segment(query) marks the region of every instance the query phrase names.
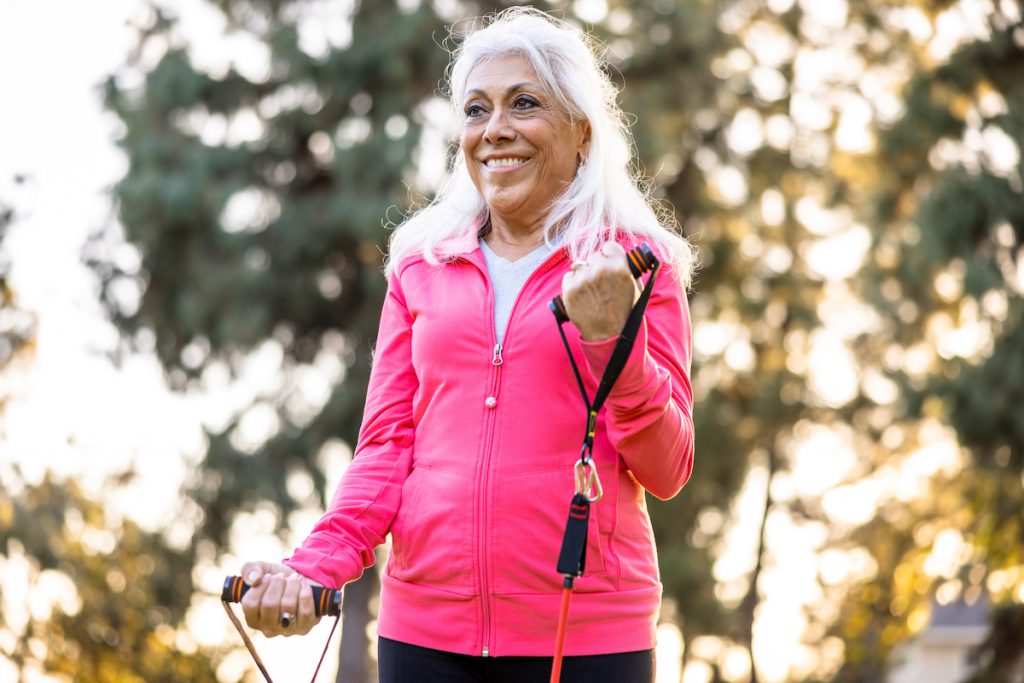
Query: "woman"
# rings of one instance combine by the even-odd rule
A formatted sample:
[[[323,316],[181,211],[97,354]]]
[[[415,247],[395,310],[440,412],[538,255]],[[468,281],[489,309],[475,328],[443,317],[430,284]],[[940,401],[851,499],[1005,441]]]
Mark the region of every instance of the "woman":
[[[378,628],[381,683],[416,681],[547,681],[563,579],[555,569],[587,413],[547,302],[560,293],[573,326],[566,326],[571,350],[592,396],[638,294],[624,251],[646,241],[663,263],[634,348],[598,419],[593,457],[605,491],[589,519],[586,573],[576,582],[563,670],[563,681],[652,681],[654,632],[661,591],[644,490],[662,499],[676,495],[689,476],[693,459],[692,394],[688,377],[690,332],[685,292],[692,257],[684,240],[663,226],[630,175],[630,142],[614,90],[585,34],[534,9],[514,8],[496,15],[487,26],[467,36],[453,56],[449,93],[461,120],[460,156],[437,199],[398,227],[391,239],[386,296],[359,442],[328,510],[301,547],[282,564],[248,563],[242,573],[254,587],[242,601],[248,623],[268,635],[307,633],[315,621],[309,584],[343,587],[374,562],[374,550],[390,532],[393,544],[382,581]],[[296,615],[282,627],[281,614]]]

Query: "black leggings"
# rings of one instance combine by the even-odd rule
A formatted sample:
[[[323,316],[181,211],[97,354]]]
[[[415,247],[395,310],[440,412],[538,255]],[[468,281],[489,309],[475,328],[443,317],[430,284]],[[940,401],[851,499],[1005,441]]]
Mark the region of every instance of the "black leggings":
[[[456,654],[407,644],[379,637],[378,648],[379,670],[379,683],[549,683],[552,661],[552,657],[484,657]],[[564,683],[654,683],[654,654],[652,650],[601,655],[564,657],[561,679]]]

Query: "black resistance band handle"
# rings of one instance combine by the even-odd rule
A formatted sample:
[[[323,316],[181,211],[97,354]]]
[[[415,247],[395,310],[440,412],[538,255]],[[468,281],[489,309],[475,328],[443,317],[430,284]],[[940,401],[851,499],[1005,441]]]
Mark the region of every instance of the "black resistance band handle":
[[[634,278],[638,278],[659,263],[647,243],[641,245],[627,252],[627,260],[630,271]],[[561,296],[557,296],[548,304],[555,316],[559,325],[569,321]]]
[[[317,616],[339,616],[341,609],[342,591],[318,586],[313,586],[314,609]],[[228,576],[225,580],[221,596],[223,602],[236,603],[240,601],[250,587],[240,576]]]

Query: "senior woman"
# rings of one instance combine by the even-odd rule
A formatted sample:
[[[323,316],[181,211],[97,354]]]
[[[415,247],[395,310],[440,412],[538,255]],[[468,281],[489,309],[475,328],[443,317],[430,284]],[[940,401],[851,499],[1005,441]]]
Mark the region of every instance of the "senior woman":
[[[630,140],[614,90],[586,33],[535,10],[519,8],[503,11],[463,40],[453,56],[449,91],[461,122],[460,153],[436,201],[410,216],[393,234],[386,271],[388,282],[362,428],[355,452],[327,511],[300,548],[281,564],[248,562],[242,573],[254,587],[242,600],[247,622],[269,635],[306,633],[314,623],[310,584],[341,588],[373,564],[375,548],[391,534],[391,550],[382,579],[378,646],[381,683],[485,681],[545,681],[551,666],[562,578],[555,570],[586,410],[548,302],[560,294],[572,326],[566,326],[569,347],[592,396],[639,292],[624,251],[646,241],[665,266],[656,282],[635,345],[596,422],[592,457],[605,489],[589,520],[585,575],[578,579],[569,622],[562,681],[651,682],[655,625],[662,591],[644,491],[662,499],[676,495],[690,475],[693,456],[692,392],[689,380],[690,330],[685,291],[692,259],[686,241],[664,225],[630,174]],[[284,612],[298,616],[285,628],[279,619]]]

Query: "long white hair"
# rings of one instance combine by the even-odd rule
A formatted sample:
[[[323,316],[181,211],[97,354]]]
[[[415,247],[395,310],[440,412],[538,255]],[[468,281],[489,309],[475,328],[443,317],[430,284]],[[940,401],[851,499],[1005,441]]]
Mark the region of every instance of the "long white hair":
[[[631,169],[633,146],[626,119],[617,102],[617,90],[606,73],[596,42],[579,28],[530,7],[511,7],[492,16],[483,27],[468,34],[452,54],[449,70],[449,96],[456,117],[460,115],[467,80],[474,67],[484,60],[514,54],[528,60],[544,86],[573,120],[587,120],[592,131],[588,155],[564,193],[554,202],[543,225],[546,244],[565,244],[573,261],[585,259],[618,233],[647,242],[685,285],[689,284],[694,256],[671,213],[653,201]],[[476,233],[488,220],[488,208],[469,175],[461,149],[456,149],[451,170],[433,201],[408,216],[391,234],[386,271],[389,275],[405,257],[420,253],[432,264],[452,256],[441,249],[442,242]]]

